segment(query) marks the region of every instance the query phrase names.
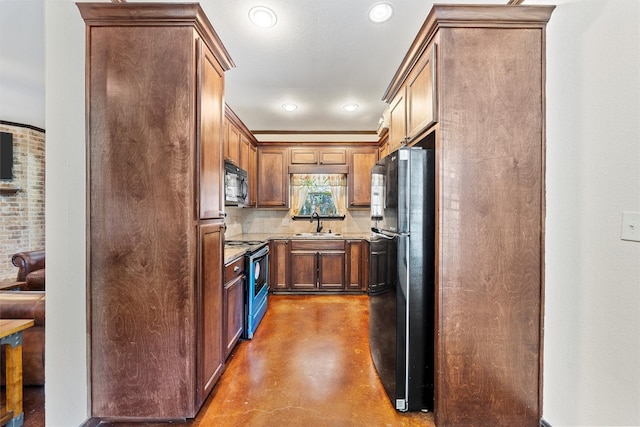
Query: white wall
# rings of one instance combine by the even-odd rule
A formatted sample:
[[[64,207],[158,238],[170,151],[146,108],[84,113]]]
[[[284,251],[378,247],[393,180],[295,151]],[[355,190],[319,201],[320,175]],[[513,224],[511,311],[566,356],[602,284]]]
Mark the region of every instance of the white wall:
[[[45,46],[42,28],[44,23],[43,0],[0,0],[0,120],[44,128],[45,119],[44,92],[44,66]]]
[[[71,0],[46,0],[45,18],[46,40],[46,183],[46,234],[47,274],[45,394],[46,398],[46,425],[56,427],[78,426],[87,419],[88,409],[86,301],[85,268],[86,249],[85,236],[85,146],[84,65],[85,26],[76,6]]]
[[[640,210],[640,3],[636,0],[560,0],[556,2],[530,0],[525,3],[559,3],[548,27],[547,75],[547,206],[544,404],[544,418],[554,426],[640,425],[640,243],[620,241],[621,210]],[[48,263],[47,330],[47,426],[76,426],[86,418],[85,319],[85,285],[83,268],[85,247],[84,214],[84,26],[74,3],[68,0],[48,0],[46,9],[47,43],[47,239]]]
[[[547,190],[545,328],[543,418],[553,426],[640,426],[640,243],[620,240],[622,210],[640,211],[640,3],[636,0],[567,0],[543,3],[558,3],[547,29]],[[544,1],[526,1],[531,4]]]

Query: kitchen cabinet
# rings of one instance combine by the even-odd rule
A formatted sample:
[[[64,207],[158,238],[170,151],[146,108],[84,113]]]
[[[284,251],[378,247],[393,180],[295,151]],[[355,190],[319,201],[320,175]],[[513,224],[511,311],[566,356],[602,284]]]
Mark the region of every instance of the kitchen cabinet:
[[[348,187],[348,204],[349,208],[369,208],[371,201],[371,169],[378,159],[378,149],[375,145],[368,147],[355,147],[351,149],[349,164]]]
[[[258,207],[273,208],[288,208],[289,204],[289,178],[287,166],[288,164],[288,147],[258,147]]]
[[[247,207],[256,207],[257,201],[257,141],[253,135],[243,122],[227,104],[225,103],[224,112],[227,136],[224,143],[225,151],[225,159],[230,161],[243,170],[247,171],[249,184],[249,201]]]
[[[407,140],[410,142],[420,135],[437,121],[437,108],[436,65],[436,44],[432,43],[421,56],[418,62],[411,72],[406,84],[406,128]]]
[[[289,285],[289,266],[290,240],[286,239],[274,239],[269,242],[270,247],[269,262],[269,287],[270,291],[279,291],[288,289]]]
[[[244,264],[244,255],[225,265],[224,274],[224,282],[225,280],[223,301],[224,307],[224,321],[223,332],[224,352],[225,360],[229,356],[239,339],[243,331],[244,325],[244,291],[246,278]]]
[[[240,140],[240,146],[239,165],[242,170],[249,171],[249,158],[250,148],[251,144],[248,138],[241,133]]]
[[[398,92],[390,103],[389,108],[389,135],[387,147],[389,153],[390,153],[405,145],[407,141],[406,124],[406,111],[405,98],[406,90],[403,86]]]
[[[405,96],[408,84],[428,83],[432,78],[420,75],[419,66],[437,60],[435,125],[430,126],[426,110],[412,118],[408,129],[412,144],[433,146],[436,150],[435,323],[435,424],[445,426],[490,425],[495,426],[538,426],[541,415],[541,383],[544,257],[545,95],[545,28],[554,6],[492,6],[434,5],[383,98],[393,106]],[[391,122],[389,144],[395,144],[401,132]],[[411,97],[421,92],[413,87]]]
[[[379,145],[378,150],[378,159],[381,159],[385,157],[388,153],[388,145],[389,135],[388,128],[381,133],[380,138],[378,144]]]
[[[225,144],[228,150],[226,154],[225,159],[230,161],[239,167],[240,165],[241,134],[241,133],[237,126],[230,120],[226,118],[227,126],[226,130],[227,132],[227,141]]]
[[[223,319],[222,280],[224,227],[222,223],[203,224],[199,227],[200,235],[200,249],[199,263],[201,270],[199,276],[199,285],[196,291],[198,303],[196,316],[197,320],[197,355],[196,359],[198,363],[197,394],[197,402],[203,403],[213,388],[216,382],[222,373],[225,359],[223,344],[224,324]]]
[[[257,148],[254,144],[250,144],[249,149],[249,166],[248,170],[249,188],[249,203],[247,207],[257,207],[258,177],[258,161]]]
[[[87,272],[89,369],[91,402],[88,415],[93,419],[130,420],[193,418],[222,372],[222,287],[223,273],[222,136],[224,72],[234,65],[201,8],[196,4],[77,3],[87,27],[86,48],[86,91],[88,182]]]
[[[294,165],[299,164],[328,165],[345,165],[347,162],[347,148],[329,148],[307,147],[296,148],[290,149],[290,163]]]
[[[297,291],[332,291],[344,289],[345,281],[345,240],[328,240],[315,239],[311,240],[291,240],[290,262],[293,267],[290,271],[290,289]]]
[[[345,289],[353,291],[366,291],[368,286],[368,253],[366,249],[366,241],[362,240],[345,240],[346,256],[346,284]]]

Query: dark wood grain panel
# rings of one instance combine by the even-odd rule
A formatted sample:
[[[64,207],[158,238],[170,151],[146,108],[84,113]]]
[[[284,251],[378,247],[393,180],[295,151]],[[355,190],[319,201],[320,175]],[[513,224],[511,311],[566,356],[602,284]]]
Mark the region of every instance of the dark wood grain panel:
[[[269,286],[271,291],[276,291],[286,289],[289,287],[289,248],[290,240],[285,240],[276,239],[270,241],[269,270]]]
[[[345,283],[346,288],[353,290],[360,290],[363,286],[363,271],[364,245],[364,241],[356,240],[348,240],[346,243],[346,285]]]
[[[258,207],[280,207],[284,208],[288,206],[289,193],[288,174],[287,168],[288,160],[288,152],[286,147],[274,147],[264,148],[260,147],[258,151]]]
[[[318,262],[317,253],[314,251],[296,251],[292,249],[290,256],[291,266],[290,273],[291,277],[290,282],[290,287],[294,290],[314,290],[317,286],[317,276]]]
[[[540,415],[539,398],[541,319],[543,166],[543,140],[542,33],[541,29],[518,29],[463,28],[440,30],[440,58],[446,77],[442,79],[440,105],[442,116],[439,138],[436,143],[440,158],[439,179],[439,248],[438,259],[439,307],[436,417],[438,425],[455,426],[538,425]]]
[[[198,305],[199,311],[197,322],[199,326],[197,344],[199,348],[198,353],[198,407],[203,403],[222,373],[223,366],[226,356],[223,340],[223,275],[224,267],[222,263],[223,244],[224,240],[222,223],[213,223],[200,226],[200,264],[201,268],[198,287],[199,291]]]
[[[183,232],[193,224],[193,94],[188,88],[194,84],[192,41],[194,33],[188,28],[155,28],[151,29],[94,27],[90,29],[88,90],[91,95],[88,103],[90,172],[89,183],[90,214],[89,223],[89,303],[91,318],[91,388],[94,416],[170,416],[194,405],[193,349],[184,347],[185,340],[194,340],[194,325],[187,320],[193,318],[193,292],[195,235]],[[179,49],[175,43],[177,39],[185,42]],[[161,398],[167,395],[176,396],[171,401]],[[174,85],[181,80],[185,85]]]
[[[222,124],[223,110],[224,76],[223,71],[213,54],[203,43],[198,40],[199,66],[199,99],[198,106],[199,134],[197,139],[199,143],[200,166],[199,193],[199,218],[204,219],[222,218],[224,203],[223,199],[224,195],[222,175],[222,144],[223,128]]]
[[[350,167],[348,179],[348,195],[350,207],[368,207],[371,203],[371,169],[378,159],[378,151],[376,147],[365,147],[363,148],[352,148],[350,158]]]
[[[91,397],[90,417],[140,421],[194,417],[222,368],[222,221],[200,222],[200,207],[204,207],[204,216],[221,217],[221,170],[222,70],[231,63],[198,5],[128,5],[79,3],[78,7],[87,24],[88,233],[88,302]]]
[[[319,289],[328,290],[340,290],[345,288],[345,255],[344,251],[340,252],[330,252],[326,251],[319,254],[319,272],[318,285]]]

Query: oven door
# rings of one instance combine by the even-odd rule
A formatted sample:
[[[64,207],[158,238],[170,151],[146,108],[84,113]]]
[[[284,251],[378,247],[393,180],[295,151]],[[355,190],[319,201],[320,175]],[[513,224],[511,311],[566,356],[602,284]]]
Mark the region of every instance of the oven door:
[[[249,267],[247,280],[246,299],[246,314],[245,318],[246,320],[244,338],[251,339],[258,325],[266,313],[268,296],[268,246],[265,246],[247,257]]]

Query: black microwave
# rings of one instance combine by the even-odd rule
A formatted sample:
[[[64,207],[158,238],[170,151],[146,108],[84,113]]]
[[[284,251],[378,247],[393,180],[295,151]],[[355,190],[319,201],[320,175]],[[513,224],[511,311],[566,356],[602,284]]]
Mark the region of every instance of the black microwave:
[[[249,188],[248,183],[248,175],[246,171],[240,168],[231,162],[225,161],[224,185],[225,205],[230,206],[243,206],[248,204],[248,192]]]

